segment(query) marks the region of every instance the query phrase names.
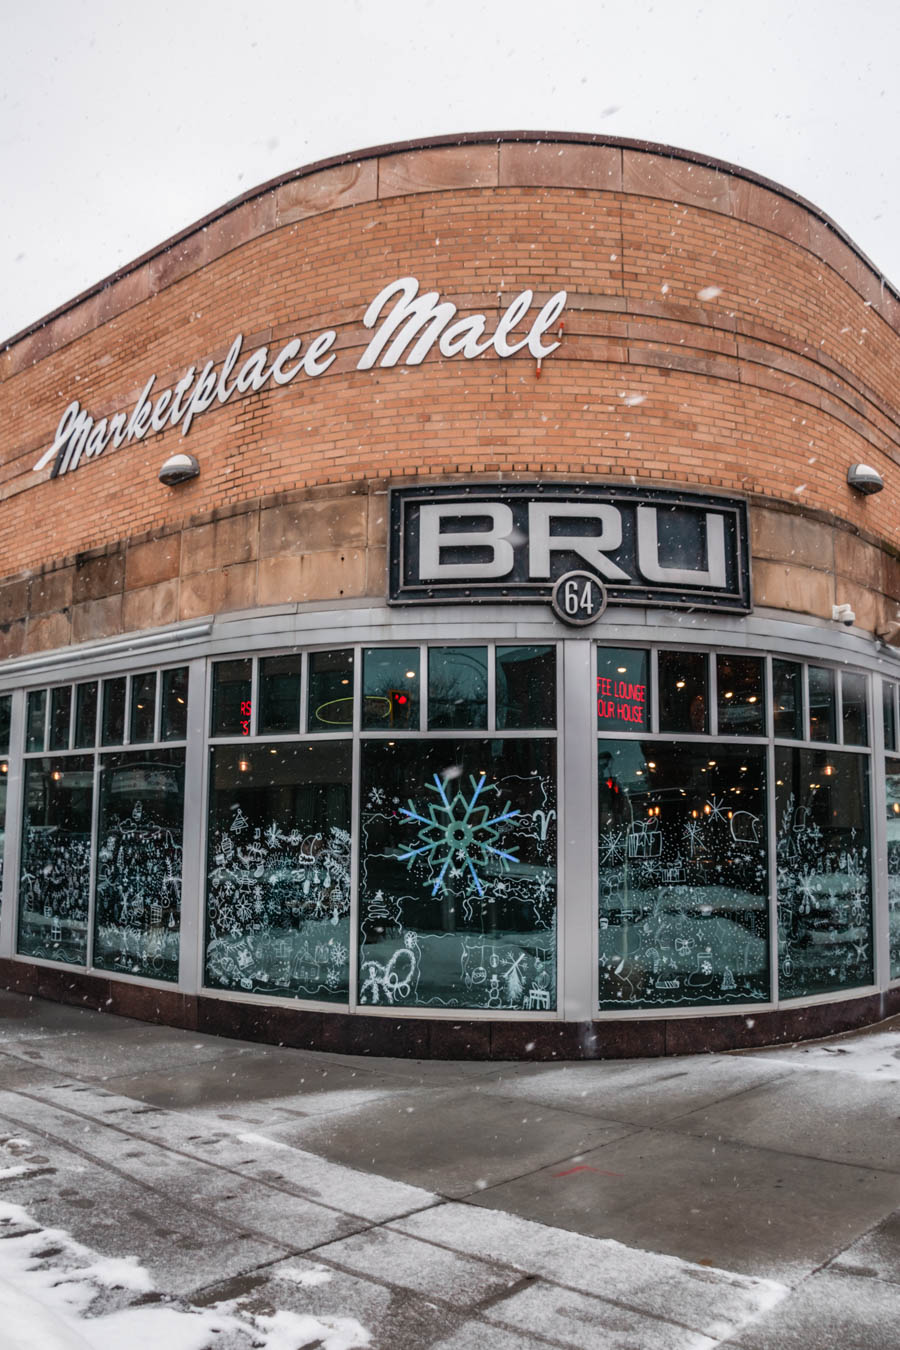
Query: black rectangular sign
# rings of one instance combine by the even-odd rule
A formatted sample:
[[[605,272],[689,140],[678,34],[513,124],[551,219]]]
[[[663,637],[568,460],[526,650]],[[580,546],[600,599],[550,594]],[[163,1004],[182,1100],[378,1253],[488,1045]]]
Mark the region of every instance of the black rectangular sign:
[[[389,602],[397,604],[472,601],[531,601],[549,597],[557,579],[572,571],[593,573],[605,583],[610,603],[747,612],[751,607],[747,509],[744,500],[658,489],[553,484],[392,489],[390,496]]]

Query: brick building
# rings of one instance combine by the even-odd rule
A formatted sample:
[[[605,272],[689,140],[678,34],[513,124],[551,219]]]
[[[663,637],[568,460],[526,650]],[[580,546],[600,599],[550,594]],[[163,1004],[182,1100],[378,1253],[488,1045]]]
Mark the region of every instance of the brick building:
[[[302,169],[233,201],[6,343],[0,355],[3,502],[0,511],[0,710],[5,796],[0,975],[8,986],[140,1017],[296,1044],[409,1055],[574,1056],[657,1054],[793,1039],[873,1021],[900,1008],[900,580],[895,464],[900,453],[900,298],[848,238],[814,206],[746,171],[670,148],[604,138],[510,133],[383,148]]]

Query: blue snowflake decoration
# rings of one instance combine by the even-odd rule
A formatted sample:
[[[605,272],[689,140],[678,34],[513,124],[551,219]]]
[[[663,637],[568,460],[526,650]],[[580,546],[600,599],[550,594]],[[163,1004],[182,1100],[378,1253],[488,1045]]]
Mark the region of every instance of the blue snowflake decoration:
[[[409,809],[400,808],[400,814],[423,825],[417,836],[422,845],[399,856],[410,868],[416,857],[427,855],[427,861],[433,865],[441,864],[441,869],[432,889],[433,896],[444,886],[444,878],[454,859],[468,867],[479,896],[484,896],[484,889],[475,864],[483,868],[493,858],[499,859],[504,868],[517,859],[514,852],[505,852],[495,846],[501,837],[498,825],[519,815],[518,810],[510,810],[508,801],[500,814],[490,818],[488,806],[476,804],[485,782],[484,774],[477,780],[471,775],[472,797],[467,801],[460,791],[450,800],[437,773],[433,782],[425,785],[430,791],[437,793],[439,800],[428,805],[428,818],[416,812],[413,800],[409,799]]]

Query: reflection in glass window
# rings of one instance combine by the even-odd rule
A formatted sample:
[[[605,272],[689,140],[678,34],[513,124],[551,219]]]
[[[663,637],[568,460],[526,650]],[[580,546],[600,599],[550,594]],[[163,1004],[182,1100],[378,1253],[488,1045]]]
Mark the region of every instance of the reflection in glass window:
[[[252,732],[252,661],[248,659],[217,662],[213,665],[212,684],[211,736],[250,736]]]
[[[184,788],[184,750],[149,751],[108,755],[101,759],[93,965],[102,969],[173,981],[178,979]]]
[[[765,734],[764,663],[760,657],[737,655],[720,655],[716,657],[717,665],[718,711],[718,730],[720,734],[734,735],[761,736]]]
[[[890,979],[900,979],[900,760],[888,760],[886,764],[887,862],[888,883]]]
[[[888,681],[883,681],[882,686],[883,720],[885,749],[889,751],[897,750],[897,730],[895,696],[896,685]]]
[[[69,748],[71,723],[72,685],[53,688],[51,692],[50,722],[49,731],[49,750],[65,750]]]
[[[483,728],[487,727],[487,647],[431,647],[428,654],[428,724],[430,729],[452,729]]]
[[[165,741],[186,739],[187,730],[188,670],[186,666],[162,671],[161,716],[160,739]]]
[[[553,646],[520,646],[496,648],[496,727],[503,729],[536,729],[553,728],[556,724],[556,652]]]
[[[867,710],[866,705],[866,678],[863,674],[844,671],[841,677],[843,744],[856,745],[866,745],[868,741]]]
[[[27,699],[26,726],[26,752],[42,751],[45,747],[46,695],[46,689],[28,691]]]
[[[217,747],[211,751],[209,810],[205,983],[212,987],[345,1003],[349,997],[351,746],[349,741]]]
[[[19,897],[18,953],[36,958],[85,965],[87,954],[87,930],[90,878],[93,783],[93,755],[33,759],[25,762],[24,801],[24,822]]]
[[[804,739],[802,683],[803,668],[799,663],[784,660],[772,659],[774,733],[776,737],[791,739]]]
[[[80,684],[76,688],[76,718],[74,744],[76,748],[87,748],[96,745],[98,700],[98,685],[96,681]]]
[[[601,1008],[641,1008],[736,1003],[768,999],[768,895],[764,747],[649,741],[599,741],[599,986]]]
[[[869,840],[867,757],[839,752],[779,747],[775,748],[778,881],[778,936],[781,997],[791,998],[869,984],[873,979],[871,878]]]
[[[556,1007],[556,783],[554,742],[534,737],[527,740],[477,740],[371,741],[363,745],[363,778],[361,787],[359,1000],[361,1004],[550,1011]]]
[[[419,726],[419,648],[371,648],[364,651],[363,668],[363,709],[362,724],[364,729],[387,730],[417,730]]]
[[[659,651],[658,656],[659,719],[660,731],[699,733],[706,733],[708,729],[707,657],[705,653],[678,651]]]
[[[627,730],[632,731],[648,731],[650,727],[650,712],[648,658],[648,651],[623,648],[600,647],[597,651],[597,670],[596,697],[598,729],[605,731]]]
[[[11,695],[1,695],[0,700],[0,754],[5,755],[9,754],[10,744],[11,704]]]
[[[332,732],[351,729],[353,724],[354,703],[353,698],[353,650],[312,652],[309,657],[308,690],[308,731],[313,732]]]
[[[809,740],[833,742],[837,740],[835,697],[835,675],[832,669],[813,666],[808,666],[809,701]]]
[[[131,677],[131,710],[129,739],[132,743],[151,742],[155,739],[156,672],[149,672]]]
[[[102,724],[101,744],[106,745],[118,745],[124,743],[126,688],[126,679],[122,677],[103,681]]]
[[[280,734],[297,733],[300,729],[300,710],[302,656],[298,653],[268,657],[261,660],[259,667],[259,696],[260,708],[258,732],[262,734]]]

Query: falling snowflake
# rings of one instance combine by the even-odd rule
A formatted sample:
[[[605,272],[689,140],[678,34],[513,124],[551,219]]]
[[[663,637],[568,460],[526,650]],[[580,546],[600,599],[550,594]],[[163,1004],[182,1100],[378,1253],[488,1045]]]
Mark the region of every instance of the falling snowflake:
[[[516,859],[514,852],[505,852],[495,846],[501,837],[497,825],[519,815],[518,810],[510,810],[508,801],[500,814],[491,817],[487,806],[475,805],[486,781],[483,773],[478,780],[471,776],[472,795],[468,802],[460,791],[450,800],[440,777],[435,773],[433,784],[426,784],[427,789],[437,793],[440,800],[428,804],[428,818],[417,812],[411,798],[408,809],[400,807],[400,814],[421,823],[418,838],[422,841],[421,846],[403,853],[399,858],[411,866],[414,858],[424,854],[430,864],[441,863],[441,869],[432,889],[432,896],[443,888],[445,875],[454,860],[468,867],[479,896],[484,896],[484,889],[475,865],[484,866],[496,857],[504,868]]]

